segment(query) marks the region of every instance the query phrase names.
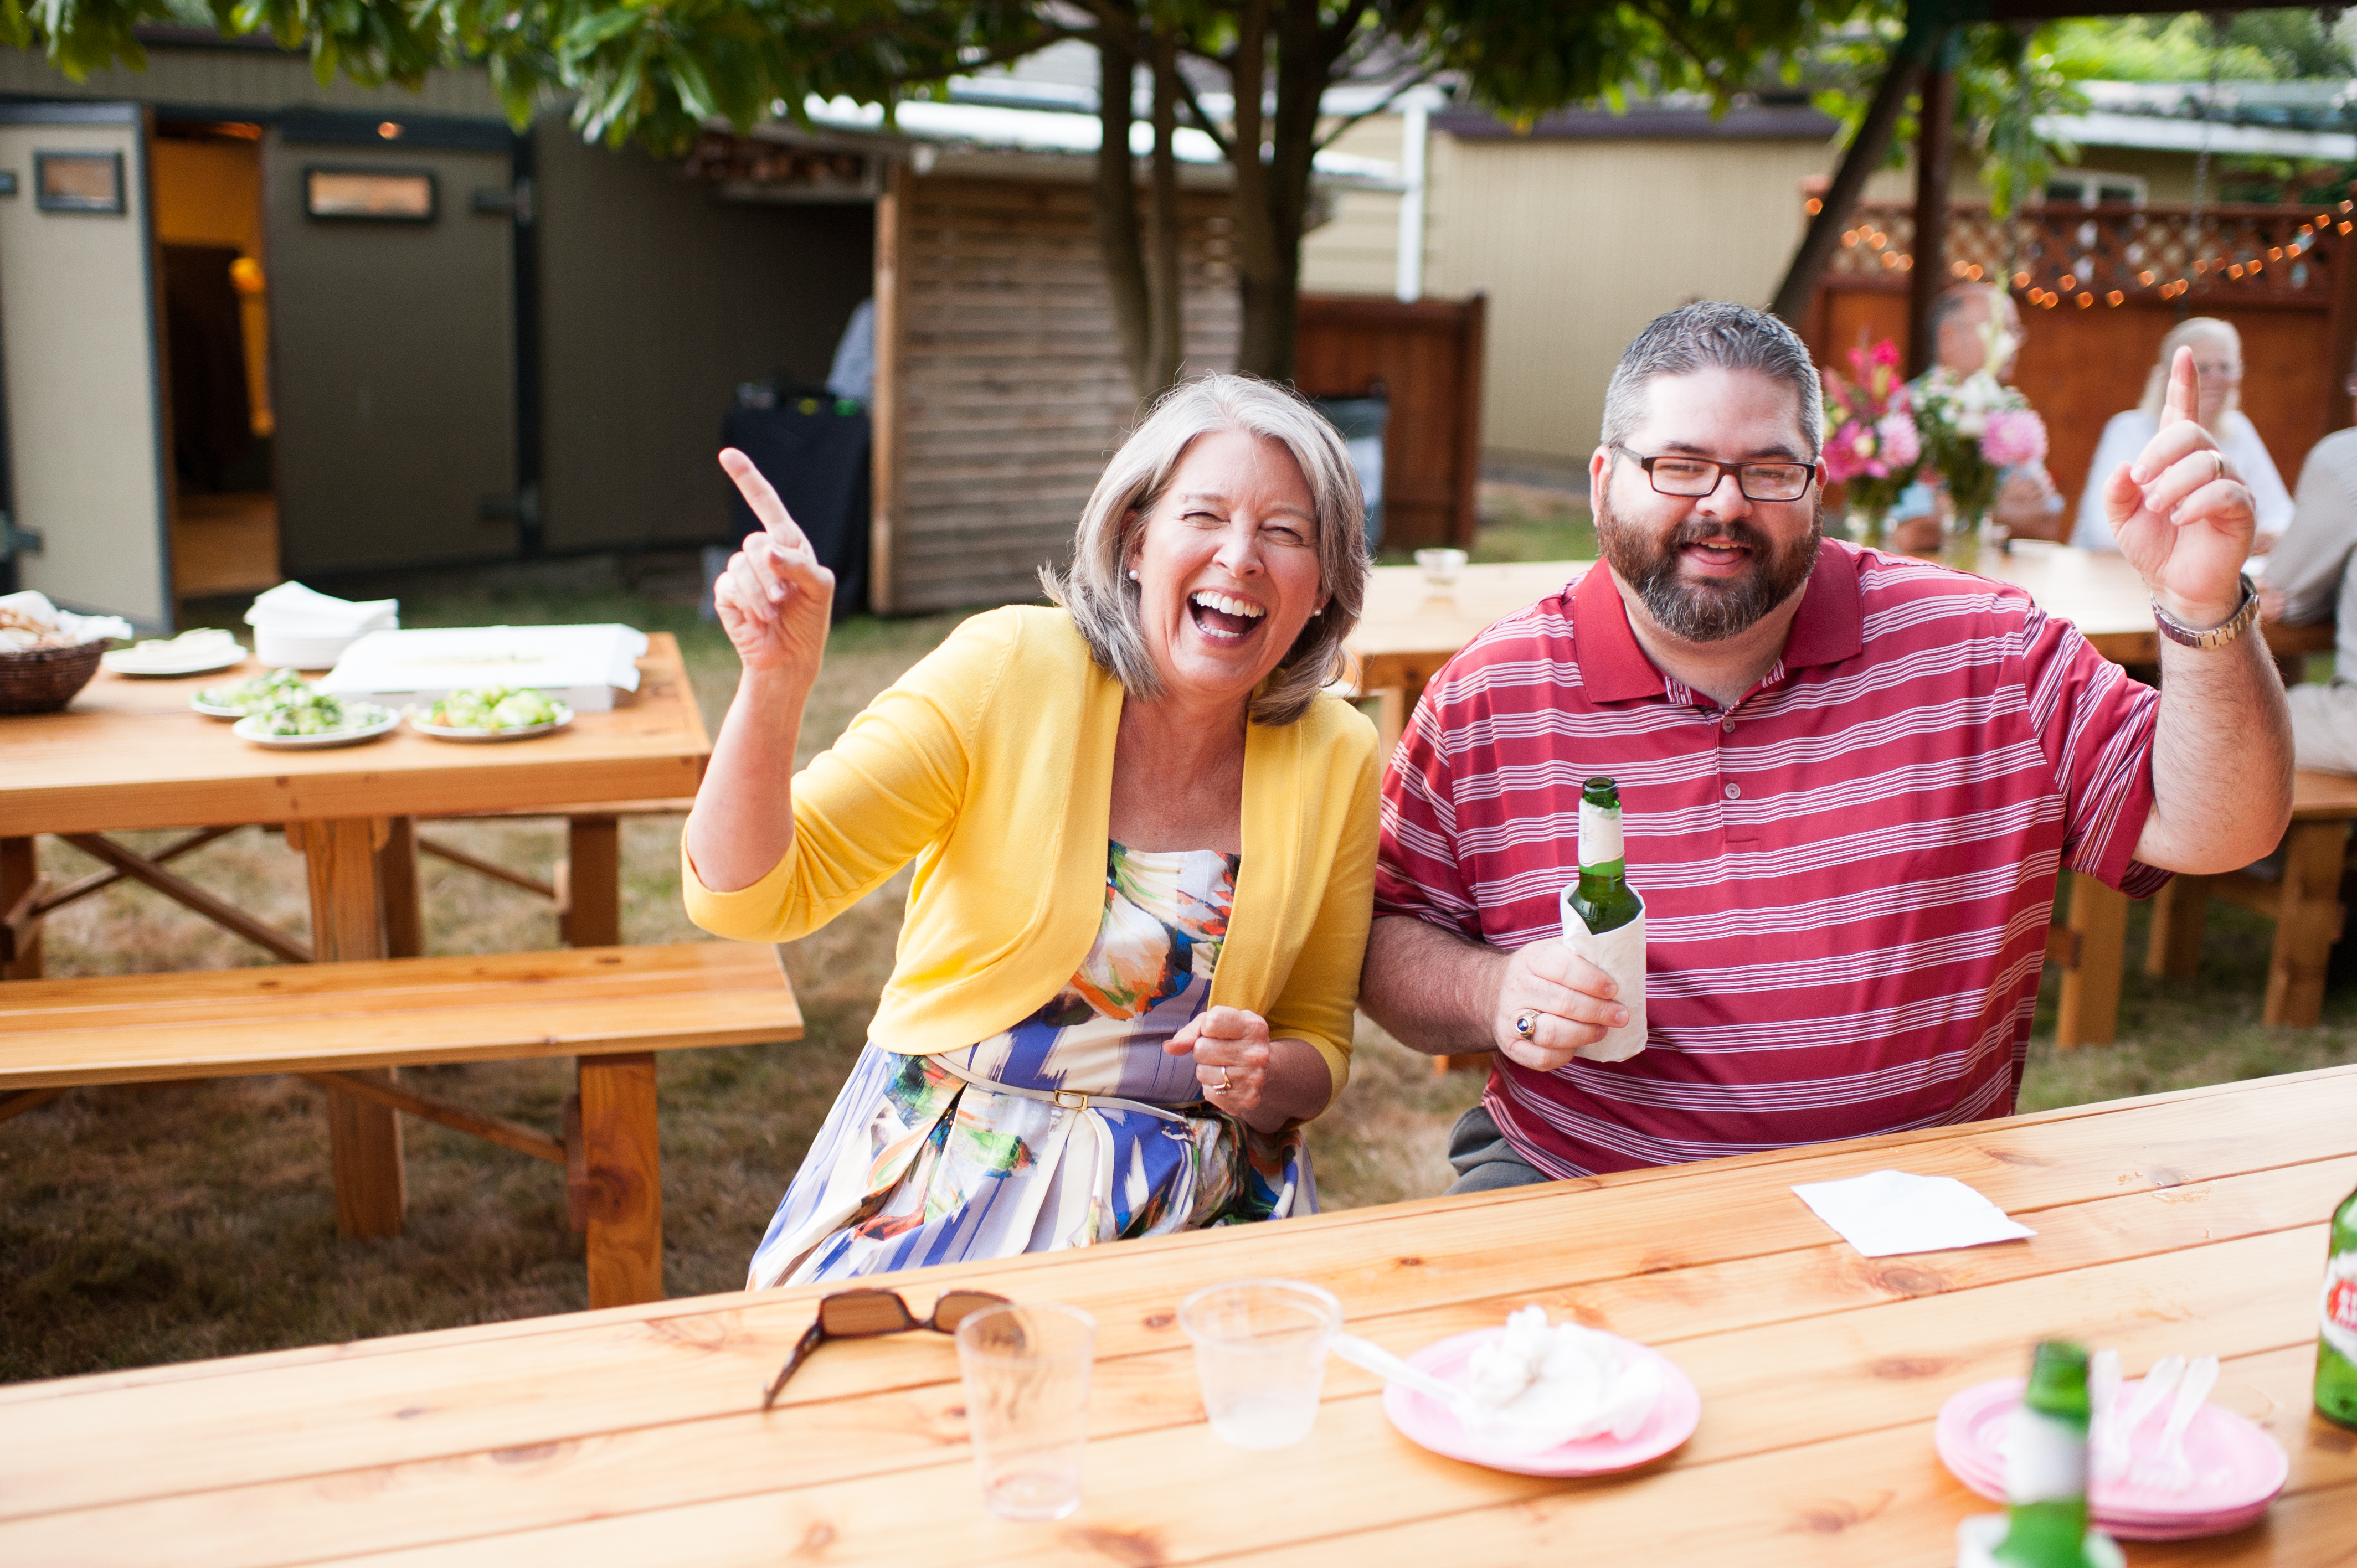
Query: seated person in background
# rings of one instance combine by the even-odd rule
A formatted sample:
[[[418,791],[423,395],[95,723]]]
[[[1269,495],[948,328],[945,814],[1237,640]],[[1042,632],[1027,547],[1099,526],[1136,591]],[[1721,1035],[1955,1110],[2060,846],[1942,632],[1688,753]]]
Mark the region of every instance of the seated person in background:
[[[1211,376],[1173,389],[1116,453],[1082,512],[1071,565],[1042,574],[1056,607],[1008,607],[974,617],[855,719],[834,746],[792,774],[800,722],[827,636],[832,581],[759,474],[733,450],[721,461],[764,523],[716,584],[716,602],[744,670],[683,838],[684,899],[699,926],[737,940],[788,940],[816,929],[916,860],[897,957],[864,1049],[751,1261],[749,1289],[1314,1212],[1317,1191],[1298,1126],[1324,1111],[1345,1083],[1373,869],[1380,774],[1372,725],[1324,690],[1361,605],[1366,569],[1361,491],[1340,436],[1298,397],[1247,377]]]
[[[1933,368],[1911,384],[1917,394],[1936,372],[1961,381],[1987,366],[1994,348],[1998,360],[1992,372],[1998,381],[2009,382],[2026,333],[2016,304],[2007,291],[1988,284],[1967,284],[1952,286],[1935,297],[1926,323],[1934,341]],[[2015,538],[2060,539],[2063,502],[2042,463],[2009,468],[2000,478],[1991,521]],[[1928,466],[1893,506],[1892,549],[1928,553],[1940,549],[1943,522],[1938,508],[1938,477]]]
[[[2266,560],[2261,600],[2264,618],[2287,624],[2309,624],[2329,619],[2336,621],[2335,676],[2328,685],[2306,682],[2287,690],[2296,766],[2357,776],[2357,574],[2349,570],[2357,542],[2357,427],[2329,435],[2310,451],[2303,466],[2291,521]],[[2345,390],[2357,397],[2357,374],[2352,374]]]
[[[2266,553],[2291,519],[2292,500],[2254,424],[2239,409],[2239,391],[2244,372],[2239,334],[2229,322],[2195,317],[2178,325],[2164,338],[2137,408],[2119,413],[2106,423],[2091,467],[2070,543],[2093,550],[2117,551],[2102,499],[2104,477],[2134,458],[2156,435],[2174,358],[2180,348],[2191,350],[2201,390],[2201,404],[2193,422],[2212,434],[2230,465],[2252,493],[2257,524],[2253,553]]]
[[[2110,521],[2160,609],[2192,643],[2164,639],[2160,691],[2136,683],[2016,587],[1823,537],[1820,392],[1807,349],[1783,322],[1739,305],[1707,303],[1659,317],[1628,347],[1611,381],[1589,476],[1602,560],[1577,583],[1479,634],[1428,685],[1385,779],[1382,850],[1361,1006],[1401,1040],[1427,1053],[1496,1053],[1484,1097],[1451,1137],[1460,1191],[1973,1121],[2011,1111],[2029,1038],[2051,903],[2064,867],[2146,896],[2173,870],[2214,874],[2273,849],[2289,814],[2289,743],[2283,698],[2239,573],[2252,528],[2249,496],[2193,423],[2190,355],[2178,366],[2164,430],[2104,487]],[[1559,939],[1558,895],[1577,877],[1576,812],[1588,775],[1619,780],[1629,883],[1647,903],[1647,1047],[1617,1063],[1574,1058],[1627,1017],[1609,978]]]

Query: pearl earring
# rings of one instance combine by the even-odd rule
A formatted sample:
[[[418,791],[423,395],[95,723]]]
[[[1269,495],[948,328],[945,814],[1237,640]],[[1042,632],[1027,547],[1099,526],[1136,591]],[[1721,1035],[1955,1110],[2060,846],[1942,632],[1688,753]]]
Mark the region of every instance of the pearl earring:
[[[1134,582],[1139,581],[1139,574],[1137,570],[1133,568],[1128,570],[1127,575],[1129,579]]]

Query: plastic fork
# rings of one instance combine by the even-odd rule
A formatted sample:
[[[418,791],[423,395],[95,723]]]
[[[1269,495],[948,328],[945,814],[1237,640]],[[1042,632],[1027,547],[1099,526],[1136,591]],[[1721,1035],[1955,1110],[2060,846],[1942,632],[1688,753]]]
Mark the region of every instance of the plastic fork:
[[[1443,1402],[1469,1426],[1489,1414],[1475,1404],[1464,1389],[1449,1383],[1420,1369],[1373,1342],[1348,1333],[1335,1333],[1328,1342],[1330,1351],[1343,1359],[1390,1381],[1400,1382]]]
[[[2148,1369],[2126,1415],[2098,1430],[2103,1441],[2097,1460],[2096,1474],[2107,1477],[2117,1476],[2128,1468],[2134,1435],[2157,1407],[2176,1388],[2185,1370],[2185,1358],[2172,1354],[2155,1362]]]
[[[2217,1381],[2220,1370],[2217,1357],[2206,1356],[2195,1359],[2185,1371],[2159,1444],[2153,1456],[2136,1469],[2131,1480],[2136,1485],[2159,1487],[2174,1492],[2183,1492],[2192,1485],[2193,1476],[2184,1444],[2186,1431]]]

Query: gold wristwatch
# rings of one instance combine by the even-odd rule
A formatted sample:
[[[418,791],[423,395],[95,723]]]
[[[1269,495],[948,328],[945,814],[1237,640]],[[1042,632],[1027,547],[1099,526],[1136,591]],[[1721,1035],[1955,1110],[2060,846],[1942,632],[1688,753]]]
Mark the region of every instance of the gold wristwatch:
[[[2235,612],[2223,624],[2206,629],[2197,629],[2182,625],[2154,601],[2153,609],[2159,633],[2175,642],[2199,650],[2214,650],[2231,643],[2259,618],[2259,601],[2255,583],[2245,572],[2239,579],[2243,597]]]

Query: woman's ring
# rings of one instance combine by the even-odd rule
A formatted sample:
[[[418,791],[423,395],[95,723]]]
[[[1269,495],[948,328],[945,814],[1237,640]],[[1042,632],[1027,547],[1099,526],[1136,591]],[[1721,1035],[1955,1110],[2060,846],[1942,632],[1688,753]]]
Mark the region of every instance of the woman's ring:
[[[1538,1015],[1537,1010],[1525,1010],[1518,1015],[1514,1022],[1514,1032],[1519,1038],[1528,1040],[1534,1037],[1536,1021]]]
[[[2215,479],[2222,480],[2226,478],[2226,467],[2222,452],[2213,449],[2212,454],[2217,468]]]
[[[1211,1093],[1231,1093],[1232,1086],[1229,1073],[1224,1069],[1219,1081],[1206,1086]]]

